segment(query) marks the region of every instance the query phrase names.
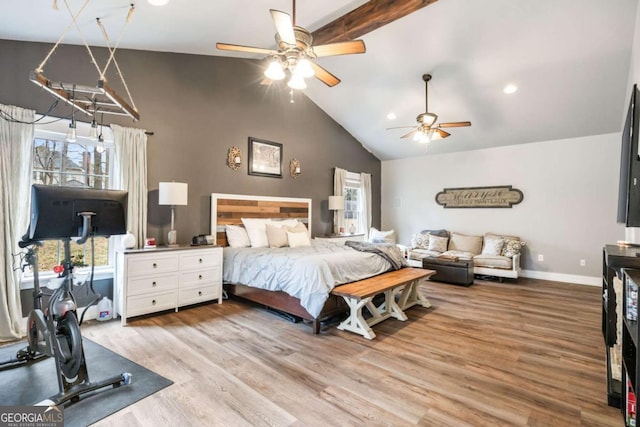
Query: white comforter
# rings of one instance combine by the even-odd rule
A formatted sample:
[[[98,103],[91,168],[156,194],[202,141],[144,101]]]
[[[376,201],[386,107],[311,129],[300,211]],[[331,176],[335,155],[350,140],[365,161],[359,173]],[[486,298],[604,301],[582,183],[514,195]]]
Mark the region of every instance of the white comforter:
[[[301,300],[301,304],[314,318],[319,315],[331,291],[335,286],[377,275],[389,270],[392,266],[380,256],[372,253],[360,252],[346,246],[329,242],[313,241],[311,247],[288,248],[224,248],[223,279],[225,283],[242,284],[274,291],[282,291]]]

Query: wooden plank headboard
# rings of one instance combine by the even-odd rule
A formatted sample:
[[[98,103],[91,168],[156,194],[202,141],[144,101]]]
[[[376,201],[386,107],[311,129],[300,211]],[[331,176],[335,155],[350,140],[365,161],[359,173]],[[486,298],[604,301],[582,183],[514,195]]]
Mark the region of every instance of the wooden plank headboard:
[[[295,218],[306,224],[307,228],[311,233],[311,206],[312,200],[308,198],[298,198],[263,196],[211,193],[211,234],[215,236],[217,245],[228,246],[225,230],[225,225],[242,225],[241,218],[261,218],[280,219]]]

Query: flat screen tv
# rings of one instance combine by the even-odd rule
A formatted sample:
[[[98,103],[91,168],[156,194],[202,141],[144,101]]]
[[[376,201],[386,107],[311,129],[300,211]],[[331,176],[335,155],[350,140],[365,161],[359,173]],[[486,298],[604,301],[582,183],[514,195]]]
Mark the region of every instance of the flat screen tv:
[[[126,223],[125,216],[128,192],[117,190],[107,190],[39,185],[33,185],[31,192],[31,210],[29,236],[31,240],[48,240],[81,237],[82,233],[83,217],[77,214],[81,212],[92,212],[90,236],[106,236],[126,234]]]
[[[636,103],[640,101],[640,92],[636,84],[634,85],[622,135],[622,143],[619,188],[618,206],[617,215],[617,222],[623,223],[628,227],[640,227],[640,161],[638,139],[639,129],[640,108],[636,108]]]

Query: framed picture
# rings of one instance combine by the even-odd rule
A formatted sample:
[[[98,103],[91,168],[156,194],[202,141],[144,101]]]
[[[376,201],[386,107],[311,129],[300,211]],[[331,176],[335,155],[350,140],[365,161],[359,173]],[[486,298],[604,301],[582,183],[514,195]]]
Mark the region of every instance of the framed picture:
[[[283,156],[282,149],[282,144],[249,137],[248,160],[249,175],[282,178],[282,160]]]

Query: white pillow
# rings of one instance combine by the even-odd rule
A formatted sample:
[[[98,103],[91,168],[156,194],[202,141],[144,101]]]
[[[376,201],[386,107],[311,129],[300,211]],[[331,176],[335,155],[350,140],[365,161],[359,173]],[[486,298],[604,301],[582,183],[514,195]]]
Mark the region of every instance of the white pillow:
[[[255,218],[241,218],[243,224],[248,234],[249,239],[251,243],[251,247],[257,248],[262,247],[267,247],[269,246],[267,234],[266,229],[266,224],[271,223],[271,219]]]
[[[249,237],[245,228],[239,226],[231,225],[226,225],[226,235],[228,243],[230,247],[250,247],[251,245]]]
[[[279,227],[285,227],[283,226],[291,227],[295,227],[299,222],[296,218],[292,219],[277,220],[271,219],[271,223]]]
[[[289,246],[293,248],[297,247],[312,246],[308,235],[306,232],[292,232],[288,231],[287,234]]]
[[[396,235],[394,230],[384,231],[380,231],[371,226],[369,234],[369,243],[387,243],[396,244]]]

